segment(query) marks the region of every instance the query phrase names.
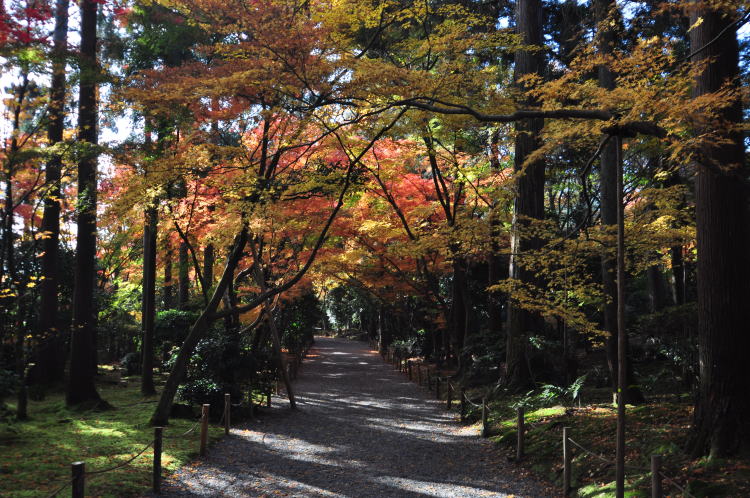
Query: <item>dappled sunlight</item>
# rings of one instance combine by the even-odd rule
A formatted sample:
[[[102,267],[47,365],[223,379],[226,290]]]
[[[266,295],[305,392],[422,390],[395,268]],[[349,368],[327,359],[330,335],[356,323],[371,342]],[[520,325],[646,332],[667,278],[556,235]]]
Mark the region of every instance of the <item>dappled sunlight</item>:
[[[308,358],[294,387],[299,410],[290,411],[286,402],[273,403],[258,422],[233,429],[231,438],[211,450],[207,462],[177,476],[176,487],[187,486],[180,494],[191,496],[262,496],[266,495],[371,497],[468,496],[501,496],[529,489],[528,485],[519,486],[498,472],[500,463],[477,457],[484,451],[476,427],[457,426],[455,412],[449,412],[427,392],[356,343],[333,339],[319,339],[314,350],[317,356]]]
[[[392,486],[397,489],[418,493],[424,496],[451,498],[459,495],[477,497],[482,496],[503,497],[509,495],[475,487],[465,486],[456,484],[426,481],[386,476],[373,478],[375,482]]]

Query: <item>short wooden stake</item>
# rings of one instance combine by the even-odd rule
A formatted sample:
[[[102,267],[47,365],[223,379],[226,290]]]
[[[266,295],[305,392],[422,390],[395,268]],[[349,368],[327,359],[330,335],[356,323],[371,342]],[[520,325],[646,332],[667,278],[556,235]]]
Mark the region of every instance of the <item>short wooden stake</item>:
[[[462,387],[460,393],[460,422],[464,422],[466,418],[466,400],[465,389],[466,388]]]
[[[661,476],[660,472],[661,468],[662,456],[660,455],[652,455],[651,460],[651,469],[652,491],[652,498],[661,498],[663,497]]]
[[[154,494],[155,493],[160,495],[161,473],[162,466],[161,462],[163,438],[163,427],[154,427],[154,439],[153,472],[153,477],[152,481]]]
[[[482,437],[487,437],[488,433],[488,406],[486,398],[482,401],[482,420],[481,433]]]
[[[266,398],[267,396],[267,407],[270,408],[271,408],[272,389],[270,385],[269,386],[267,389]]]
[[[230,431],[230,423],[231,401],[231,397],[229,393],[225,393],[224,398],[224,414],[225,412],[224,421],[225,435],[228,435]]]
[[[525,430],[524,407],[517,407],[517,443],[516,460],[521,461],[524,456],[524,446]]]
[[[437,376],[436,379],[436,399],[438,399],[439,400],[441,396],[441,380],[439,376]]]
[[[407,360],[407,364],[408,376],[409,381],[412,381],[412,364],[411,360]]]
[[[568,436],[569,432],[569,427],[563,427],[563,496],[567,497],[569,494],[571,486],[571,455]]]
[[[427,386],[429,391],[433,390],[432,389],[432,376],[428,366],[427,371]]]
[[[419,362],[417,365],[417,383],[420,387],[422,384],[422,378],[421,365]]]
[[[72,492],[72,498],[84,498],[85,486],[85,463],[81,461],[71,463]]]
[[[210,404],[203,404],[202,407],[201,422],[200,445],[200,456],[205,456],[207,447],[208,437],[208,432],[209,414]]]
[[[446,409],[450,411],[452,404],[453,390],[452,385],[450,381],[447,381],[447,392]]]

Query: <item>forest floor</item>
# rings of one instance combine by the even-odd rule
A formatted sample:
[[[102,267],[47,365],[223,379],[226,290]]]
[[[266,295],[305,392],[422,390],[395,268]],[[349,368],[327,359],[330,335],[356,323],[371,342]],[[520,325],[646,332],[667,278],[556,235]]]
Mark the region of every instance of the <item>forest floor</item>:
[[[664,496],[723,497],[750,496],[750,462],[747,458],[691,460],[682,450],[692,419],[692,406],[685,396],[672,395],[651,397],[647,404],[627,407],[626,426],[626,495],[634,497],[651,497],[651,476],[649,467],[651,455],[662,455],[662,472],[674,482],[663,480]],[[612,403],[600,402],[577,407],[552,406],[527,411],[524,465],[543,478],[555,483],[559,490],[562,486],[562,427],[570,427],[569,437],[598,456],[588,455],[578,448],[573,446],[572,477],[573,496],[586,498],[614,496],[614,467],[611,463],[615,454],[616,408]],[[489,437],[505,450],[509,458],[513,458],[516,450],[516,412],[512,407],[513,401],[506,398],[490,403]],[[480,416],[476,411],[470,415],[471,420],[478,420]]]
[[[106,411],[77,411],[66,409],[62,394],[49,395],[42,401],[30,401],[28,409],[29,420],[0,427],[0,497],[47,497],[62,487],[58,496],[70,496],[70,463],[84,460],[88,473],[120,465],[140,452],[153,438],[153,430],[148,424],[157,397],[144,398],[140,393],[138,376],[120,381],[109,371],[103,370],[99,378],[99,394],[114,408]],[[86,477],[86,496],[120,497],[142,494],[151,484],[153,450],[149,448],[129,465],[113,471]],[[167,472],[172,471],[196,457],[199,449],[198,431],[184,437],[165,439],[162,463]],[[164,433],[166,437],[182,434],[194,425],[195,421],[173,418]],[[223,434],[223,428],[212,426],[209,432],[210,440],[218,440]],[[157,384],[164,380],[159,376]]]
[[[212,447],[207,458],[184,467],[169,480],[164,494],[168,496],[221,496],[398,497],[553,496],[556,492],[513,464],[490,441],[480,438],[476,428],[458,425],[456,412],[448,412],[424,390],[419,388],[387,365],[363,343],[339,339],[318,338],[294,385],[298,410],[291,411],[286,400],[275,399],[273,408],[261,420],[234,427],[229,437]]]

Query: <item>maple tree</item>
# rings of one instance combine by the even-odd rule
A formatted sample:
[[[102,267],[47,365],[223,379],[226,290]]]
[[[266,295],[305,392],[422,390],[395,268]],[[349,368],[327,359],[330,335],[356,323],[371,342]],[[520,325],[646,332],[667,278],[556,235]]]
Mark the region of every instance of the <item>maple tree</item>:
[[[618,409],[616,493],[624,494],[626,404],[650,402],[645,350],[657,343],[666,351],[658,361],[680,363],[683,384],[696,392],[694,425],[687,444],[692,457],[729,455],[746,449],[742,308],[747,292],[747,195],[743,114],[746,101],[737,30],[750,19],[747,2],[696,1],[688,4],[644,2],[629,10],[610,0],[582,3],[521,0],[512,3],[371,1],[183,0],[113,4],[83,0],[80,49],[68,47],[68,1],[4,3],[0,16],[0,55],[13,83],[4,103],[0,304],[5,315],[0,368],[13,370],[19,387],[18,415],[22,417],[27,383],[49,386],[66,375],[68,404],[105,406],[96,390],[96,364],[131,354],[140,369],[143,396],[160,395],[151,423],[166,424],[176,398],[193,402],[215,394],[200,391],[201,375],[240,396],[269,370],[276,371],[294,408],[294,392],[282,360],[311,338],[315,323],[357,326],[385,352],[394,345],[446,367],[465,383],[490,383],[510,398],[542,382],[569,385],[586,372],[614,394]],[[699,325],[694,333],[684,324],[679,339],[642,324],[678,315]],[[100,145],[100,131],[114,121],[131,126],[131,137]],[[212,364],[208,374],[196,365],[201,355],[241,363],[248,372]],[[69,69],[81,86],[77,93],[67,89]],[[157,390],[157,373],[168,371],[164,386]],[[77,126],[68,114],[77,108]]]

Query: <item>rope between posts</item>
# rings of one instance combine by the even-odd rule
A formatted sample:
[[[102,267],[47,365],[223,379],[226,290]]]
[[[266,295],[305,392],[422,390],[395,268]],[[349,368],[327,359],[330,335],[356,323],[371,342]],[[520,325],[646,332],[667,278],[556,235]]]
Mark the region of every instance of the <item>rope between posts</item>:
[[[58,488],[49,495],[48,494],[48,498],[53,498],[57,496],[58,494],[69,486],[74,483],[75,479],[77,479],[77,476],[76,478],[70,479],[65,479],[65,481],[62,486]],[[57,481],[60,482],[62,481]]]
[[[689,498],[694,498],[694,496],[688,492],[685,488],[682,487],[678,484],[672,479],[667,476],[663,473],[659,471],[659,475],[666,481],[671,484],[683,493],[683,495],[688,497]]]
[[[585,453],[598,459],[608,465],[616,465],[616,462],[609,460],[602,456],[587,449],[568,436],[568,441],[580,449]],[[683,493],[683,495],[689,498],[695,498],[688,491],[662,472],[659,470],[659,475],[666,481],[670,483]],[[631,470],[646,472],[651,472],[650,468],[627,465],[624,468]]]
[[[589,450],[578,443],[572,439],[573,438],[568,437],[568,441],[580,449],[585,453],[591,456],[593,456],[600,460],[604,463],[610,465],[615,465],[615,461],[611,461],[600,455]]]
[[[86,472],[85,471],[85,475],[88,476],[96,475],[105,473],[125,467],[131,463],[140,456],[154,444],[154,441],[152,440],[137,454],[125,462],[109,468],[96,471]]]
[[[201,419],[200,417],[195,423],[193,426],[183,433],[178,435],[171,436],[164,434],[162,436],[163,439],[175,439],[184,437],[188,435],[194,431],[200,425]]]

